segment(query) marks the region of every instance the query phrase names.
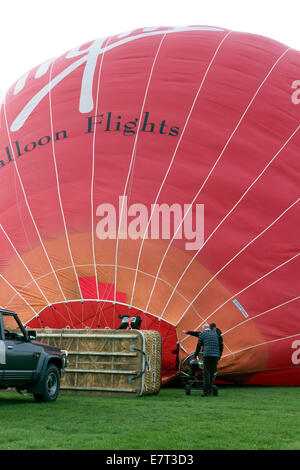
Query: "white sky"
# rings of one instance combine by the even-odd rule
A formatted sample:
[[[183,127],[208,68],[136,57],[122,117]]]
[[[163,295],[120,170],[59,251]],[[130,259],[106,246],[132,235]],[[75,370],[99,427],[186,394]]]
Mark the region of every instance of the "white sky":
[[[97,38],[123,32],[140,27],[155,26],[202,25],[217,26],[235,30],[259,34],[278,40],[293,48],[300,50],[300,0],[155,0],[0,0],[0,15],[1,19],[0,34],[1,53],[0,70],[0,93],[8,88],[27,71],[47,60],[60,55],[72,48]]]

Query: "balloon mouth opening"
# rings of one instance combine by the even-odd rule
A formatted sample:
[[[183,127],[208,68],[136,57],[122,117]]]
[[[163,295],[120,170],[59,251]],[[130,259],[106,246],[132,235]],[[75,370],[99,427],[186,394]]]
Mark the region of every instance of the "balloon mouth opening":
[[[33,329],[90,329],[94,330],[103,329],[119,329],[122,320],[122,316],[134,317],[139,316],[141,320],[140,330],[154,330],[160,333],[162,341],[162,378],[163,382],[177,375],[178,371],[178,361],[177,334],[175,326],[156,316],[125,304],[108,300],[79,300],[77,299],[66,302],[59,302],[46,307],[36,316],[26,323],[26,327]]]

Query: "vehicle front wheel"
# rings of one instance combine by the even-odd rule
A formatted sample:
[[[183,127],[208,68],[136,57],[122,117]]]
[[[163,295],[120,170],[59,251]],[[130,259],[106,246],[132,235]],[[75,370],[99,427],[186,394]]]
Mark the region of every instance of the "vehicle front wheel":
[[[42,392],[39,394],[34,394],[34,397],[37,402],[50,402],[56,400],[60,390],[60,374],[58,369],[54,364],[50,364],[47,369],[42,387]]]

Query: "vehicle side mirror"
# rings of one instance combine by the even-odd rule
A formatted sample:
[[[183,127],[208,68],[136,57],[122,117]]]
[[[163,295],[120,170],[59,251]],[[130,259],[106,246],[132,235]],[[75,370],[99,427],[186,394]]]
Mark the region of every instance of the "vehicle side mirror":
[[[37,337],[37,332],[34,330],[28,330],[27,333],[28,339],[31,340],[35,340]]]

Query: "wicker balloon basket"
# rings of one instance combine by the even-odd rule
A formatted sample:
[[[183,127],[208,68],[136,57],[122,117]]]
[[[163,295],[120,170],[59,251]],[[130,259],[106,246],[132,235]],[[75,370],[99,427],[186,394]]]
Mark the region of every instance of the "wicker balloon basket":
[[[64,376],[61,382],[61,391],[65,393],[76,393],[106,395],[130,395],[139,396],[159,393],[161,385],[161,357],[162,351],[161,336],[157,331],[139,330],[86,330],[76,330],[66,329],[62,330],[46,329],[38,329],[37,334],[37,340],[44,343],[55,346],[68,351],[68,365]]]

